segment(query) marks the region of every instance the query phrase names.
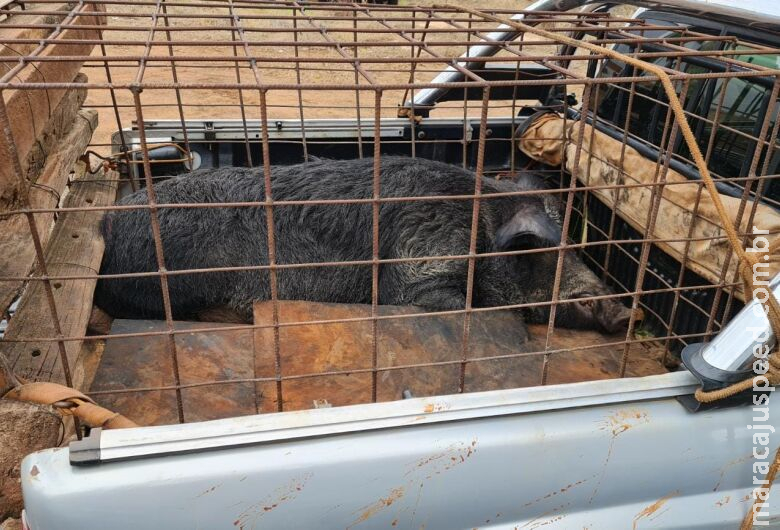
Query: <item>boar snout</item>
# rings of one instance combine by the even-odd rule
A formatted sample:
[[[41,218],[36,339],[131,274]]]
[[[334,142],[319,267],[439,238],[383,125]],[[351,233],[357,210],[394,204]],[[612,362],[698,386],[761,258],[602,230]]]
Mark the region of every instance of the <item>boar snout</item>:
[[[608,334],[613,334],[627,330],[631,317],[632,311],[615,299],[592,299],[595,295],[591,293],[580,293],[574,297],[579,299],[569,305],[573,306],[568,311],[562,310],[555,322],[562,326],[586,329],[599,329]],[[607,293],[598,293],[602,295]]]
[[[627,330],[630,322],[632,311],[616,300],[610,299],[598,300],[594,309],[594,315],[598,323],[606,333],[612,334]]]

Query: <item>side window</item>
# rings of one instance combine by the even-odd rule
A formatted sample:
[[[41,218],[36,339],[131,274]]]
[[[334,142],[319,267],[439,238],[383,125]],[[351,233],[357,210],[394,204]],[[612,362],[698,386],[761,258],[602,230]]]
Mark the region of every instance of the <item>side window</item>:
[[[693,114],[706,117],[706,120],[696,120],[695,130],[700,148],[705,156],[711,143],[711,151],[708,165],[713,172],[722,177],[727,178],[746,176],[755,153],[758,137],[766,115],[771,83],[762,83],[754,78],[733,78],[729,79],[714,79],[707,82],[708,97],[701,99]],[[775,143],[771,159],[767,163],[768,146],[762,147],[757,168],[757,174],[775,175],[780,171],[780,145],[777,138],[765,138]],[[780,62],[780,55],[760,54],[748,55],[733,55],[736,60],[775,69]],[[780,199],[780,183],[775,179],[768,179],[764,186],[764,196],[776,202]],[[780,108],[780,101],[775,104],[767,135],[770,135],[777,121]],[[683,144],[679,153],[689,158],[688,149]],[[712,128],[720,106],[720,112],[714,132]]]
[[[628,125],[629,132],[639,138],[657,146],[662,142],[665,122],[668,109],[668,97],[659,82],[636,82]],[[622,128],[626,122],[626,115],[628,111],[631,83],[620,83],[602,88],[598,101],[592,102],[600,118],[611,122]],[[600,73],[600,77],[632,76],[649,77],[647,73],[630,69],[620,62],[608,61]],[[656,30],[645,32],[647,37],[662,38],[674,38],[684,36],[685,31],[664,31]],[[695,50],[718,47],[718,41],[691,41],[684,43],[685,47]],[[676,67],[675,59],[660,57],[651,61],[658,65],[672,69]],[[688,73],[703,73],[705,69],[685,62],[680,65],[680,69]],[[702,82],[694,79],[688,90],[688,98],[694,97],[701,88]],[[616,51],[629,54],[634,52],[635,48],[624,44],[616,47]],[[670,25],[660,21],[647,20],[648,23],[656,25]]]
[[[712,79],[696,78],[690,81],[685,105],[689,123],[695,134],[700,149],[705,156],[709,150],[709,169],[717,175],[726,179],[745,176],[755,153],[757,136],[767,110],[767,102],[771,89],[769,85],[760,83],[756,79],[735,77]],[[649,144],[660,146],[663,140],[664,123],[669,109],[666,95],[659,82],[637,82],[628,120],[628,132]],[[626,123],[631,83],[616,83],[602,86],[590,104],[601,120],[610,122],[622,129]],[[620,61],[605,61],[598,77],[645,76],[644,72],[635,72]],[[751,49],[745,48],[746,54],[732,56],[737,60],[761,65],[774,69],[780,65],[780,55],[758,54],[749,55]],[[759,163],[759,174],[775,175],[780,171],[780,145],[777,138],[771,138],[776,147],[764,173],[763,169],[768,148],[764,146]],[[763,195],[780,205],[780,179],[767,179]],[[700,60],[691,59],[679,68],[687,73],[707,73],[713,70]],[[702,50],[714,50],[722,48],[723,40],[687,42],[686,47]],[[679,136],[674,147],[676,156],[691,160],[690,151]],[[670,68],[675,67],[672,59],[657,58],[654,63]],[[615,50],[624,53],[633,53],[635,49],[623,43]],[[683,31],[651,35],[671,38],[684,35]],[[778,102],[770,127],[770,133],[778,118]],[[664,25],[669,23],[647,20],[652,24]],[[717,115],[717,127],[712,127]]]
[[[699,105],[694,111],[694,115],[706,117],[706,120],[698,120],[690,125],[696,130],[700,149],[705,155],[712,140],[712,144],[709,166],[712,171],[724,178],[741,176],[749,165],[756,148],[756,129],[761,126],[764,116],[766,99],[770,90],[752,81],[742,78],[721,79],[714,80],[714,88],[707,109]],[[683,143],[679,153],[689,159],[689,152]],[[713,137],[713,122],[718,118],[717,127]],[[720,117],[716,116],[720,106]]]
[[[642,139],[655,144],[662,134],[664,119],[664,112],[663,105],[658,105],[658,101],[666,103],[665,93],[658,82],[635,82],[634,87],[634,95],[630,105],[631,113],[628,123],[629,132]],[[600,90],[599,100],[593,103],[599,118],[612,122],[621,128],[625,125],[629,106],[631,83],[617,83],[613,85],[605,85]],[[635,72],[622,63],[610,60],[601,71],[600,77],[645,76],[650,75],[640,71]],[[664,58],[659,58],[653,61],[659,65],[669,67],[671,60]],[[635,51],[625,45],[621,45],[615,49],[622,53],[631,53]]]

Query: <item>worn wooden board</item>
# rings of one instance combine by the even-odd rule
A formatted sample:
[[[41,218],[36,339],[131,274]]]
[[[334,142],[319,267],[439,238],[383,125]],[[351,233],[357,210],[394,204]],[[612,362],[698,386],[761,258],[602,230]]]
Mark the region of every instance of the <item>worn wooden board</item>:
[[[48,124],[56,108],[66,92],[66,88],[52,88],[44,90],[7,90],[4,94],[13,140],[21,162],[26,160],[37,139]],[[19,82],[42,83],[68,83],[74,81],[83,63],[74,61],[34,61],[18,72],[14,79]],[[13,164],[0,164],[0,211],[6,209],[15,203],[21,190],[14,172]],[[89,56],[94,44],[66,44],[57,43],[48,45],[40,56]],[[57,39],[98,39],[100,34],[97,30],[71,28],[63,30]],[[86,16],[82,17],[77,16],[71,23],[75,25],[105,23],[105,17]],[[0,160],[11,160],[8,141],[5,135],[0,135]],[[77,9],[87,12],[103,11],[103,5],[87,3]],[[14,54],[24,50],[28,54],[34,50],[25,48],[5,51]],[[6,34],[14,31],[10,28],[4,28]],[[12,69],[16,63],[7,63]],[[11,70],[3,70],[3,75]],[[62,4],[56,4],[62,10]]]
[[[244,379],[235,383],[182,389],[185,422],[249,414],[276,411],[275,381],[258,383],[256,393],[247,378],[275,376],[272,329],[176,334],[181,383],[185,384]],[[333,323],[279,328],[282,375],[289,376],[347,370],[362,370],[371,367],[371,322]],[[383,367],[459,360],[461,355],[462,317],[430,317],[379,321],[378,366]],[[173,384],[172,363],[164,335],[108,339],[91,390],[119,390],[169,386]],[[618,375],[622,347],[615,345],[583,350],[582,346],[619,342],[620,336],[607,337],[589,331],[557,330],[550,348],[581,348],[577,351],[550,355],[549,383],[557,383],[612,378]],[[474,313],[471,329],[470,359],[543,350],[545,326],[531,326],[529,341],[517,316],[510,312]],[[284,410],[311,409],[315,400],[324,400],[334,406],[368,402],[371,398],[371,374],[355,373],[348,375],[331,375],[283,381]],[[404,389],[418,397],[457,392],[459,377],[459,362],[437,366],[381,371],[378,378],[378,400],[383,401],[400,399]],[[538,385],[543,357],[534,356],[484,360],[467,364],[466,391],[475,391]],[[175,390],[156,390],[128,393],[97,395],[100,403],[142,424],[162,424],[178,422]],[[283,301],[279,303],[281,323],[370,316],[370,306]],[[638,376],[664,373],[659,347],[635,346],[631,351],[628,375]],[[164,321],[115,320],[111,334],[167,330]],[[257,324],[271,323],[271,303],[256,304],[255,312]],[[419,311],[408,307],[380,307],[380,315],[401,315]],[[211,328],[225,324],[175,322],[176,329]]]
[[[8,22],[17,25],[29,25],[56,24],[62,21],[73,6],[73,3],[63,2],[28,6],[35,10],[18,11],[8,18],[0,22],[0,40],[6,42],[11,39],[40,39],[45,38],[53,32],[51,28],[30,27],[24,28],[8,27]],[[9,43],[0,48],[0,56],[26,55],[33,51],[39,44],[32,42],[30,43]],[[5,62],[0,67],[0,74],[11,70]],[[35,11],[42,8],[51,14],[36,13]]]
[[[99,227],[103,211],[77,211],[64,213],[59,216],[45,251],[46,264],[50,276],[98,273],[104,247]],[[0,344],[0,351],[6,355],[17,375],[28,379],[65,382],[57,342],[2,342]],[[96,281],[92,279],[59,280],[51,282],[63,336],[81,336],[85,334],[92,307],[92,300]],[[6,337],[12,339],[56,336],[43,282],[33,280],[26,288],[16,314],[9,324]],[[90,205],[99,206],[113,204],[116,194],[116,172],[100,172],[85,179],[71,182],[70,191],[63,204],[67,207]],[[75,387],[80,388],[85,373],[79,368],[77,360],[81,345],[81,341],[67,341],[66,349]]]
[[[68,127],[61,126],[58,130],[66,133],[46,157],[46,163],[36,178],[38,185],[30,188],[30,205],[35,208],[55,208],[65,188],[74,165],[89,144],[94,130],[97,126],[97,112],[90,110],[74,112],[73,119]],[[0,269],[3,275],[20,277],[25,276],[30,272],[35,262],[35,252],[27,217],[23,215],[14,215],[4,218],[0,217]],[[0,313],[4,312],[21,290],[23,281],[5,281],[0,283]],[[54,215],[50,213],[35,214],[36,225],[42,245],[46,245],[51,232]],[[75,95],[64,100],[75,104],[84,98]]]
[[[63,186],[57,186],[57,181],[47,182],[57,178],[45,169],[50,157],[57,156],[63,148],[63,139],[72,138],[74,129],[82,129],[86,123],[91,130],[97,126],[97,117],[93,118],[90,113],[96,111],[81,111],[82,105],[86,99],[88,89],[81,87],[68,89],[55,108],[50,114],[48,120],[34,142],[22,164],[26,179],[30,182],[49,187],[60,192]],[[74,83],[88,83],[88,77],[80,72],[74,79]],[[85,132],[79,134],[85,136]]]

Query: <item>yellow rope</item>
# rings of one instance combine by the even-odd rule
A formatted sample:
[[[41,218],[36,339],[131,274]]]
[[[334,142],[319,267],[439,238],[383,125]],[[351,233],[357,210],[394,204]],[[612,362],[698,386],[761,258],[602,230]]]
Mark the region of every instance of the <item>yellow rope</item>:
[[[72,415],[91,427],[100,427],[109,429],[138,427],[138,425],[122,415],[99,406],[90,398],[79,391],[56,383],[46,382],[34,382],[21,384],[15,387],[0,397],[13,400],[54,406],[62,415]]]

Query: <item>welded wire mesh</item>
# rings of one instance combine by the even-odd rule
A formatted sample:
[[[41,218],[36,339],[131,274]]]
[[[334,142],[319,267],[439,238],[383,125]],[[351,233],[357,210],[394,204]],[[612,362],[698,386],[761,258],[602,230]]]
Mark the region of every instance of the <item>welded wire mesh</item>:
[[[249,0],[205,1],[80,1],[63,10],[59,1],[20,2],[0,8],[4,29],[29,30],[1,42],[17,52],[0,55],[0,124],[8,149],[7,178],[15,191],[4,217],[26,216],[36,259],[31,275],[0,277],[1,282],[43,283],[53,332],[46,336],[6,337],[4,345],[57,343],[57,359],[29,359],[33,352],[16,349],[11,362],[26,377],[72,383],[73,358],[66,345],[106,341],[109,335],[64,334],[60,323],[73,308],[56,296],[57,285],[101,278],[160,277],[166,330],[110,334],[110,338],[164,336],[172,368],[172,381],[163,385],[96,391],[95,395],[175,390],[179,421],[185,421],[181,390],[244,383],[272,383],[278,410],[284,410],[283,381],[343,374],[371,374],[371,400],[377,400],[377,379],[387,371],[451,365],[460,367],[456,392],[464,391],[468,366],[496,359],[477,355],[469,345],[472,315],[504,309],[551,308],[543,348],[500,356],[541,359],[538,384],[548,383],[550,358],[567,356],[573,348],[553,348],[556,308],[571,301],[560,296],[564,252],[575,251],[616,293],[613,297],[645,313],[643,324],[635,311],[625,334],[601,345],[579,345],[577,351],[609,345],[621,351],[618,375],[625,376],[632,347],[659,344],[670,367],[681,345],[709,339],[740,307],[739,282],[722,232],[694,237],[693,220],[687,237],[673,239],[656,235],[664,189],[696,184],[695,201],[685,206],[695,221],[705,189],[696,177],[691,155],[657,77],[590,50],[564,45],[556,38],[519,30],[499,41],[494,33],[499,23],[524,13],[523,22],[556,35],[569,36],[661,66],[670,77],[710,169],[723,194],[740,198],[737,226],[751,226],[759,204],[777,209],[779,49],[758,35],[733,36],[684,19],[630,18],[626,11],[561,13],[466,9],[455,6],[394,7],[368,4]],[[473,194],[423,198],[428,202],[458,200],[472,202],[471,244],[466,254],[388,258],[380,254],[380,214],[383,204],[424,199],[382,196],[381,157],[374,157],[373,193],[369,199],[274,200],[272,166],[322,156],[362,159],[380,153],[434,158],[473,170],[477,179]],[[148,189],[148,205],[34,208],[16,144],[20,126],[6,108],[15,94],[50,93],[87,86],[86,107],[97,109],[100,119],[89,149],[116,167],[120,187]],[[156,200],[153,183],[193,165],[196,152],[204,164],[256,166],[267,194],[251,202],[175,204],[175,208],[262,208],[266,211],[268,262],[245,267],[230,263],[218,268],[167,270],[159,213],[172,207]],[[290,269],[354,266],[371,268],[371,312],[366,317],[320,321],[316,323],[371,322],[372,346],[366,368],[284,375],[280,351],[281,329],[315,323],[279,321],[277,274]],[[35,215],[130,209],[148,209],[158,270],[107,276],[93,272],[50,276]],[[544,176],[554,189],[511,192],[517,195],[549,194],[561,199],[562,243],[538,250],[477,253],[477,219],[480,205],[492,198],[481,191],[483,178],[516,179],[526,172]],[[370,260],[278,264],[273,210],[293,205],[370,204],[372,244]],[[179,329],[174,322],[168,283],[173,276],[238,271],[268,272],[274,309],[271,324],[230,324]],[[576,168],[597,156],[582,147],[587,135],[606,134],[620,142],[619,174],[628,148],[639,151],[656,167],[653,182],[590,183],[581,172],[537,163],[517,149],[517,130],[539,108],[556,112],[571,131],[567,153]],[[272,328],[276,364],[273,376],[182,383],[175,337],[180,334]],[[386,264],[460,260],[468,264],[464,307],[458,310],[380,315],[379,279]],[[497,307],[473,307],[474,276],[478,260],[525,253],[551,252],[559,255],[550,300]],[[462,315],[461,350],[452,360],[394,366],[378,364],[379,321],[436,315]],[[717,278],[706,278],[690,269],[689,252],[702,245],[721,246],[725,257]],[[620,197],[640,190],[649,206],[643,223],[631,225],[598,192]],[[48,65],[80,64],[87,83],[47,79]],[[173,144],[177,154],[162,161],[153,157],[162,144]],[[680,260],[662,250],[672,243],[683,243]],[[690,177],[684,184],[666,179],[670,168]],[[21,4],[26,15],[43,15],[48,21],[19,21]],[[488,44],[494,53],[478,57],[479,47]],[[438,77],[446,68],[455,76],[443,83]],[[752,236],[741,230],[747,246]]]

